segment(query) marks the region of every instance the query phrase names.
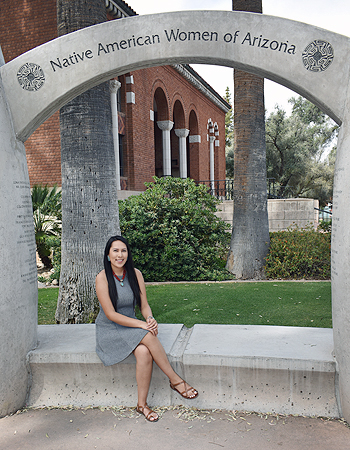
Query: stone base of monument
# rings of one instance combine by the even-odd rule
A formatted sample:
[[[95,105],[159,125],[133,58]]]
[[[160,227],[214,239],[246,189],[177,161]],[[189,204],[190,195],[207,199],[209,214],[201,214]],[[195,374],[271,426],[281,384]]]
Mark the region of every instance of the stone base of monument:
[[[159,337],[176,371],[199,391],[199,397],[191,401],[184,399],[169,388],[168,380],[155,365],[149,396],[149,404],[166,406],[181,404],[208,409],[223,409],[312,416],[341,417],[337,396],[337,376],[336,363],[333,356],[333,335],[331,329],[266,326],[216,325],[195,325],[191,330],[179,325],[160,324]],[[71,405],[76,407],[99,406],[135,406],[137,402],[137,388],[135,376],[135,359],[133,355],[121,363],[105,368],[95,353],[95,325],[58,325],[38,326],[39,347],[28,356],[31,373],[31,386],[28,397],[28,406],[38,407],[43,406],[57,407]]]

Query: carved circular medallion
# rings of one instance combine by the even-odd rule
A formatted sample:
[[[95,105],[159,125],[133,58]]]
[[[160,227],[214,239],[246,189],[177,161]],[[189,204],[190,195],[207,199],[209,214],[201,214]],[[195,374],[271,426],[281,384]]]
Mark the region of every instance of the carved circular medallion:
[[[315,40],[307,46],[302,54],[302,58],[304,65],[306,69],[315,72],[319,72],[324,71],[330,66],[333,61],[334,57],[334,53],[332,45],[329,42],[321,40]]]
[[[39,65],[32,63],[27,63],[21,66],[17,73],[17,78],[19,83],[23,89],[30,91],[36,91],[40,89],[43,85],[45,81],[45,77],[44,73],[42,69]]]

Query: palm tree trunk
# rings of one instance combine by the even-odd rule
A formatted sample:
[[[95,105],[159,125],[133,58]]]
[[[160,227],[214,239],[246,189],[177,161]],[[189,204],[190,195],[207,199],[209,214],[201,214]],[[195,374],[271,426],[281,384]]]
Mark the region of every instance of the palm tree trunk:
[[[56,317],[57,323],[86,323],[97,309],[98,303],[95,292],[95,277],[102,267],[104,245],[110,236],[119,233],[119,221],[117,197],[116,170],[111,126],[112,120],[109,100],[110,96],[108,83],[104,83],[75,98],[60,110],[62,183],[62,252],[60,286]],[[59,36],[87,26],[106,21],[106,13],[104,0],[57,0]]]
[[[267,205],[266,167],[265,119],[264,96],[264,79],[235,69],[234,74],[234,203],[233,226],[230,248],[226,268],[238,278],[249,279],[253,278],[258,279],[264,277],[264,265],[269,246],[269,235]],[[262,13],[262,0],[233,0],[233,10],[248,11]]]

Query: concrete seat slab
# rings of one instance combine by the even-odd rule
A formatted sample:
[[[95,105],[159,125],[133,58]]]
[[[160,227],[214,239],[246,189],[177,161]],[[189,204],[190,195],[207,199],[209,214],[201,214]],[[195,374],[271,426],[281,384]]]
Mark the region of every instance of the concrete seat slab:
[[[27,402],[27,406],[60,406],[71,405],[83,407],[90,406],[110,406],[119,405],[134,406],[137,402],[137,391],[135,373],[135,358],[133,354],[120,363],[107,367],[103,365],[95,351],[95,324],[82,324],[80,325],[43,325],[38,327],[38,347],[28,355],[32,381]],[[177,353],[181,347],[182,338],[181,333],[184,326],[180,324],[170,325],[162,323],[159,327],[159,338],[167,353],[177,359]],[[149,398],[152,405],[152,400],[158,404],[171,404],[171,394],[166,376],[155,365],[152,380]]]
[[[95,324],[85,324],[67,325],[64,324],[60,325],[42,325],[38,326],[38,347],[30,353],[30,363],[51,363],[66,362],[78,363],[80,362],[102,364],[95,351],[96,344],[95,329]],[[176,341],[183,326],[182,324],[168,325],[170,324],[161,324],[159,327],[159,338],[166,352],[170,353],[173,346]],[[133,355],[126,359],[136,362]]]
[[[155,364],[149,395],[149,405],[168,405],[189,403],[193,406],[201,408],[230,409],[314,416],[341,417],[337,397],[337,367],[333,355],[333,337],[331,329],[266,326],[216,325],[196,325],[190,330],[180,324],[159,324],[159,337],[176,372],[197,389],[200,395],[195,400],[187,401],[170,389],[167,378]],[[135,376],[135,357],[131,355],[119,364],[104,367],[95,352],[95,324],[82,325],[60,325],[38,326],[39,347],[28,355],[33,381],[27,403],[31,406],[106,406],[117,405],[134,406],[137,402],[137,388]]]
[[[336,363],[332,355],[333,347],[332,329],[265,326],[216,325],[195,325],[184,353],[183,363],[188,373],[196,373],[198,387],[204,389],[196,401],[198,407],[214,408],[315,416],[339,417],[340,413],[337,398],[337,382]]]
[[[300,361],[304,365],[307,361],[313,368],[316,364],[328,370],[334,371],[335,360],[333,356],[333,329],[319,328],[314,328],[271,326],[222,325],[200,325],[194,325],[184,356],[184,361],[198,359],[211,355],[209,364],[215,365],[223,358],[251,358],[268,361],[274,360],[279,361],[285,360]]]

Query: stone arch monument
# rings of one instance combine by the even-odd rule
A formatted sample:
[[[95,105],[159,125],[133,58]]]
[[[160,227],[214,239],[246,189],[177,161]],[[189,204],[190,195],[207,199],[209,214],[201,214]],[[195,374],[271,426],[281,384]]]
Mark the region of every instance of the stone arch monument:
[[[276,17],[240,12],[218,11],[187,11],[146,16],[137,16],[96,25],[53,40],[18,57],[0,68],[0,169],[1,173],[0,220],[0,241],[2,250],[0,312],[0,417],[23,406],[30,381],[26,366],[26,355],[36,344],[37,320],[37,292],[35,250],[30,191],[25,152],[23,143],[42,122],[75,96],[108,79],[135,69],[177,63],[203,63],[233,67],[268,78],[289,88],[310,100],[341,125],[339,137],[335,176],[332,248],[332,285],[334,341],[335,357],[338,365],[340,398],[343,416],[350,422],[350,255],[350,236],[347,209],[350,203],[350,101],[350,38],[312,26]]]

